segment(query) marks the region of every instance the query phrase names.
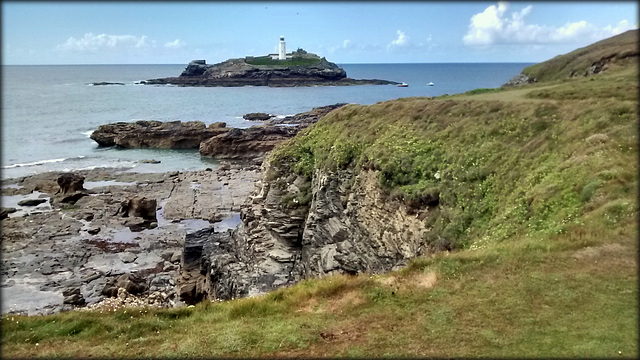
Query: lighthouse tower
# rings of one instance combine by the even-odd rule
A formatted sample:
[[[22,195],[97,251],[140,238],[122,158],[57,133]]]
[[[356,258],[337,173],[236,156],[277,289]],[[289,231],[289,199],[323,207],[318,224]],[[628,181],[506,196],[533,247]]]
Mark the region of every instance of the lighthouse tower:
[[[284,36],[282,36],[280,37],[279,46],[279,54],[278,59],[281,60],[285,60],[286,58],[286,50]]]

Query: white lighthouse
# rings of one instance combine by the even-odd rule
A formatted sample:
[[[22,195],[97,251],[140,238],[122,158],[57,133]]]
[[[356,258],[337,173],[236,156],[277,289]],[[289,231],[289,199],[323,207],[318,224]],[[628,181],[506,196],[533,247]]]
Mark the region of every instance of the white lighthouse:
[[[286,58],[286,50],[284,36],[282,36],[280,37],[279,46],[279,52],[278,59],[281,60],[285,60]]]

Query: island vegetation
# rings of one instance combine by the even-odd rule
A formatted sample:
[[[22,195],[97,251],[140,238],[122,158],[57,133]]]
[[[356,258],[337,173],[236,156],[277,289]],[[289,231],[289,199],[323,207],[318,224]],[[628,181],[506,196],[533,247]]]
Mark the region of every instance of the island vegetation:
[[[429,208],[427,241],[431,246],[450,249],[418,258],[402,269],[383,274],[333,275],[305,281],[261,296],[222,302],[203,302],[191,307],[171,309],[122,309],[106,313],[77,311],[46,316],[2,316],[2,341],[4,356],[13,357],[291,357],[381,357],[638,357],[637,207],[638,171],[638,98],[637,29],[523,70],[535,82],[521,86],[479,90],[431,98],[404,98],[366,106],[351,104],[336,109],[273,151],[270,160],[279,167],[274,179],[296,174],[312,182],[320,172],[344,169],[375,170],[378,183],[390,200],[406,204],[408,211]],[[598,72],[588,70],[601,59],[610,59]],[[437,207],[427,204],[437,195]]]

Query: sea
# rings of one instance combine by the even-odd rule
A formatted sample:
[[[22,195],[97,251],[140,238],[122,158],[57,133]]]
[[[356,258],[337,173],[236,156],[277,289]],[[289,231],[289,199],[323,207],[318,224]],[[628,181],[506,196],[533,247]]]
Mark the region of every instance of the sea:
[[[125,171],[146,172],[162,172],[178,170],[197,170],[217,167],[216,160],[203,157],[195,150],[122,149],[114,147],[100,147],[88,136],[101,125],[116,122],[133,122],[139,120],[179,121],[226,122],[228,127],[246,128],[261,123],[242,119],[243,115],[252,112],[265,112],[282,117],[308,111],[315,107],[341,103],[373,104],[388,100],[406,97],[428,97],[466,92],[473,89],[499,87],[532,63],[426,63],[422,64],[339,64],[352,79],[381,79],[408,83],[408,88],[388,85],[330,86],[273,88],[267,87],[182,87],[166,85],[139,85],[138,81],[156,78],[178,76],[185,68],[185,64],[161,65],[2,65],[1,179],[15,178],[50,171],[60,172],[101,167],[121,168]],[[93,86],[94,82],[124,83],[124,85]],[[141,163],[140,160],[160,160],[158,164]]]

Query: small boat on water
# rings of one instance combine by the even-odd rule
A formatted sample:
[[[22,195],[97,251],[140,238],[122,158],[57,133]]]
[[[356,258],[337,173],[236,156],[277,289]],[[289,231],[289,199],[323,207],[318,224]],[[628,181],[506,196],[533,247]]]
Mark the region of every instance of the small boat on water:
[[[396,85],[399,87],[408,87],[408,84],[403,82],[403,83]]]
[[[428,85],[429,86],[434,86],[434,83],[433,82],[429,82]]]

